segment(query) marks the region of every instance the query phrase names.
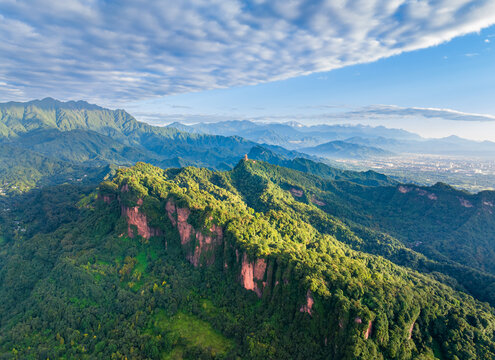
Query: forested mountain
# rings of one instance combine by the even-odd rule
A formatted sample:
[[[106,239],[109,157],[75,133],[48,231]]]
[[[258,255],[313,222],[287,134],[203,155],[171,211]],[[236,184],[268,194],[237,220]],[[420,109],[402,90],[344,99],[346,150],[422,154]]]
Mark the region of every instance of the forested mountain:
[[[118,170],[114,178],[101,184],[99,188],[67,185],[46,188],[10,198],[10,210],[1,214],[3,233],[0,255],[0,353],[3,358],[170,358],[413,359],[492,359],[495,355],[495,324],[493,271],[487,258],[477,258],[468,264],[464,254],[452,252],[443,258],[434,256],[444,238],[450,237],[450,242],[469,243],[475,255],[489,251],[493,241],[482,241],[478,234],[489,229],[495,220],[490,210],[493,193],[465,194],[441,184],[431,188],[391,184],[363,184],[349,173],[346,179],[337,180],[338,173],[325,178],[255,160],[243,160],[231,171],[219,172],[191,167],[165,170],[142,163],[130,168]],[[430,242],[431,248],[417,246],[418,238]],[[389,216],[393,212],[406,211],[405,216]]]
[[[201,134],[188,134],[172,128],[158,127],[139,122],[123,110],[110,110],[81,101],[62,102],[49,98],[23,103],[8,103],[0,104],[0,141],[8,142],[15,146],[28,147],[32,150],[40,151],[47,155],[60,157],[65,160],[77,162],[94,160],[119,165],[126,165],[142,160],[161,165],[179,161],[182,165],[193,164],[214,168],[229,168],[234,165],[238,158],[249,151],[253,144],[238,137],[213,136]]]
[[[248,159],[261,160],[271,164],[285,167],[303,172],[309,174],[316,175],[327,180],[345,180],[364,185],[376,186],[381,185],[394,185],[398,182],[389,177],[371,170],[364,172],[359,172],[339,169],[320,162],[313,161],[307,158],[295,157],[288,157],[275,153],[268,148],[263,146],[255,146],[250,151],[248,155]]]
[[[237,137],[227,137],[155,127],[137,121],[123,110],[110,110],[82,102],[62,102],[48,99],[26,103],[0,103],[0,359],[78,358],[151,359],[269,358],[304,359],[492,359],[495,355],[495,270],[492,259],[495,254],[495,193],[487,191],[472,195],[440,183],[429,188],[400,183],[380,173],[339,170],[300,153],[274,145],[262,145]]]
[[[62,102],[49,98],[23,103],[12,102],[0,104],[0,168],[5,169],[0,175],[1,191],[12,192],[37,186],[70,182],[77,182],[79,178],[91,179],[98,183],[108,172],[106,167],[130,166],[141,160],[161,167],[201,166],[213,169],[227,170],[232,168],[242,156],[260,145],[236,136],[229,137],[196,133],[192,134],[168,127],[158,127],[139,122],[123,110],[110,110],[81,101]],[[269,151],[274,159],[278,158],[284,161],[302,157],[316,159],[314,157],[272,145],[262,145],[264,150]],[[15,152],[16,156],[10,156],[9,151]],[[257,158],[255,152],[250,157]]]
[[[413,133],[399,129],[392,129],[381,126],[374,127],[361,125],[330,125],[324,124],[308,126],[298,123],[266,123],[240,120],[238,121],[223,121],[215,123],[200,123],[187,126],[177,122],[169,125],[170,128],[176,128],[186,132],[211,134],[231,136],[237,135],[254,142],[281,146],[286,148],[304,152],[304,149],[318,150],[318,146],[328,143],[330,157],[349,158],[363,158],[389,155],[392,153],[454,155],[466,155],[482,157],[493,157],[495,153],[495,143],[488,141],[482,142],[464,139],[454,136],[436,139],[427,139]],[[324,156],[326,151],[320,151],[316,154]]]
[[[218,169],[229,169],[256,144],[237,137],[212,136],[201,134],[189,134],[170,128],[160,128],[139,122],[123,110],[110,110],[81,101],[62,102],[49,98],[23,103],[12,102],[0,104],[0,168],[5,170],[0,173],[0,183],[3,192],[12,192],[37,186],[67,182],[76,182],[79,178],[92,179],[97,183],[103,179],[107,166],[129,166],[139,161],[145,161],[163,167],[177,167],[195,165]],[[102,174],[102,177],[94,177],[93,174]]]

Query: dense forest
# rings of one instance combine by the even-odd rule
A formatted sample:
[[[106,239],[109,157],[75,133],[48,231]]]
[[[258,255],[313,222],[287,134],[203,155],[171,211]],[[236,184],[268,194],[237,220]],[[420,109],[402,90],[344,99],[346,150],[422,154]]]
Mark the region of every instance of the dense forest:
[[[359,173],[342,173],[315,175],[254,160],[242,160],[230,171],[219,172],[193,167],[165,170],[143,163],[117,171],[115,176],[96,186],[79,184],[46,187],[3,199],[1,205],[0,296],[0,358],[36,359],[40,358],[189,359],[229,358],[332,359],[492,359],[495,355],[495,314],[493,304],[493,272],[487,257],[492,242],[480,235],[494,223],[487,203],[491,202],[493,193],[465,194],[440,184],[430,189],[396,184],[371,173],[368,180]],[[443,243],[470,243],[473,257],[467,259],[464,247],[456,247],[440,256]],[[434,193],[437,218],[425,213],[425,202]],[[400,209],[408,216],[391,216]]]

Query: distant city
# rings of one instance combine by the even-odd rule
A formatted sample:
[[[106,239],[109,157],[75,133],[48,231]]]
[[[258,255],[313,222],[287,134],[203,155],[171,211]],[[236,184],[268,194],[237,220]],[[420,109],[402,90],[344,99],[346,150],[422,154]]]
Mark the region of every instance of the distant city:
[[[401,181],[407,182],[411,182],[422,185],[432,185],[438,182],[444,182],[456,187],[473,192],[495,189],[495,160],[476,159],[465,157],[452,157],[440,155],[425,155],[409,154],[405,155],[378,159],[340,159],[335,161],[343,167],[354,170],[364,170],[371,169],[396,178]]]

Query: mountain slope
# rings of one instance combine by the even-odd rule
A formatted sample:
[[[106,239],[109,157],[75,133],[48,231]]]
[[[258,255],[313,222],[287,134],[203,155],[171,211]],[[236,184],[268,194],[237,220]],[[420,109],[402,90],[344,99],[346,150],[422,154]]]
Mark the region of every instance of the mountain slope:
[[[361,159],[373,157],[383,157],[392,155],[391,152],[375,147],[365,146],[338,140],[336,141],[332,141],[312,147],[304,148],[300,149],[300,151],[313,155],[321,156],[331,158],[346,158]]]
[[[266,148],[261,146],[256,146],[251,149],[248,155],[249,159],[261,160],[271,164],[285,167],[321,177],[321,178],[331,180],[345,180],[364,185],[372,186],[395,185],[397,182],[391,178],[373,171],[360,172],[337,169],[320,162],[316,162],[309,159],[299,157],[293,158],[288,158],[280,154],[277,154]]]
[[[26,358],[32,357],[119,358],[129,357],[236,358],[354,359],[469,358],[491,359],[495,354],[495,317],[493,308],[454,288],[445,276],[432,276],[352,248],[366,240],[345,223],[323,211],[322,201],[310,195],[319,189],[338,193],[336,186],[369,189],[351,182],[336,182],[258,161],[240,161],[232,171],[220,172],[194,168],[164,170],[142,163],[128,169],[119,170],[114,180],[101,184],[97,195],[87,191],[80,194],[77,206],[70,200],[58,204],[77,212],[53,232],[30,222],[20,224],[27,231],[3,244],[0,254],[0,294],[4,300],[0,305],[0,353]],[[25,210],[36,211],[36,205]]]
[[[71,173],[74,166],[81,166],[91,172],[101,172],[107,166],[128,166],[140,161],[146,161],[162,167],[176,167],[194,165],[220,169],[229,169],[256,144],[237,137],[212,136],[203,134],[188,134],[172,128],[155,127],[138,121],[123,110],[110,110],[81,101],[62,102],[49,98],[23,103],[12,102],[0,104],[0,144],[16,149],[16,155],[22,148],[38,161],[29,161],[20,154],[21,161],[17,164],[6,151],[0,152],[0,163],[13,167],[0,174],[0,183],[8,183],[9,188],[26,189],[43,184],[54,183],[48,177],[54,174],[54,163],[57,163],[56,174]],[[66,181],[73,176],[60,176]],[[93,178],[98,184],[103,178]],[[50,158],[49,164],[41,158]]]
[[[456,156],[462,156],[493,157],[495,153],[495,143],[488,141],[474,141],[453,136],[436,139],[427,139],[401,129],[392,129],[381,126],[374,127],[361,125],[330,125],[324,124],[308,126],[302,124],[289,122],[285,123],[266,123],[241,120],[237,121],[225,121],[214,123],[200,123],[188,126],[178,123],[171,124],[169,127],[186,131],[229,136],[237,135],[255,142],[281,146],[289,149],[298,150],[305,148],[311,148],[332,141],[338,141],[382,149],[397,154],[432,154]]]
[[[0,104],[0,137],[0,141],[18,141],[19,137],[31,135],[34,130],[38,134],[52,134],[54,130],[58,130],[68,137],[72,136],[81,135],[81,131],[92,131],[109,138],[115,142],[119,142],[123,154],[118,154],[125,159],[130,151],[140,152],[147,151],[153,153],[139,159],[156,163],[180,157],[200,165],[215,168],[227,168],[233,166],[239,157],[247,153],[254,143],[242,139],[238,137],[229,137],[184,133],[173,128],[157,127],[139,122],[123,110],[110,110],[81,101],[60,102],[50,98],[23,103],[8,103]],[[121,160],[117,165],[127,165],[128,161]],[[96,151],[102,153],[102,146]],[[109,147],[116,147],[114,143]],[[131,151],[129,147],[136,147]],[[117,155],[115,160],[119,160]]]
[[[1,187],[0,195],[13,194],[26,191],[34,187],[60,184],[65,183],[98,183],[114,172],[114,168],[108,165],[96,167],[73,163],[42,155],[24,148],[0,143],[0,189]]]

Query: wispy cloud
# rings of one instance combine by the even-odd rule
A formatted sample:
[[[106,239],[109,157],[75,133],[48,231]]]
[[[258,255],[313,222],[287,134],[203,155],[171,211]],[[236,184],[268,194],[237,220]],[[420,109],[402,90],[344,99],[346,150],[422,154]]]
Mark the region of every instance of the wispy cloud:
[[[461,35],[479,30],[495,23],[495,2],[491,0],[440,0],[436,1],[384,0],[333,1],[315,0],[189,0],[177,1],[127,0],[117,1],[77,0],[34,0],[27,2],[0,0],[0,81],[0,96],[6,100],[50,96],[63,99],[80,98],[104,103],[139,99],[216,88],[252,84],[334,69],[352,64],[369,62],[403,52],[433,46]]]
[[[401,107],[390,105],[374,105],[347,112],[346,112],[337,116],[343,116],[349,119],[371,118],[394,117],[401,119],[412,119],[421,117],[421,118],[445,120],[469,122],[495,122],[495,116],[488,114],[467,113],[450,109],[411,107]]]
[[[478,123],[495,123],[495,115],[486,114],[468,113],[450,109],[410,107],[402,107],[391,105],[376,105],[352,108],[351,106],[337,105],[323,105],[313,108],[322,110],[321,112],[310,115],[304,112],[300,113],[286,114],[268,114],[260,116],[229,115],[221,114],[187,114],[160,112],[137,112],[133,113],[138,119],[147,122],[157,125],[165,125],[177,121],[187,124],[203,122],[213,122],[237,120],[248,120],[258,122],[275,122],[298,121],[307,124],[317,124],[329,122],[333,123],[366,122],[374,123],[372,122],[385,120],[395,122],[398,126],[402,122],[413,122],[420,119],[426,120],[430,119],[435,120],[442,120],[469,123],[477,122]]]

